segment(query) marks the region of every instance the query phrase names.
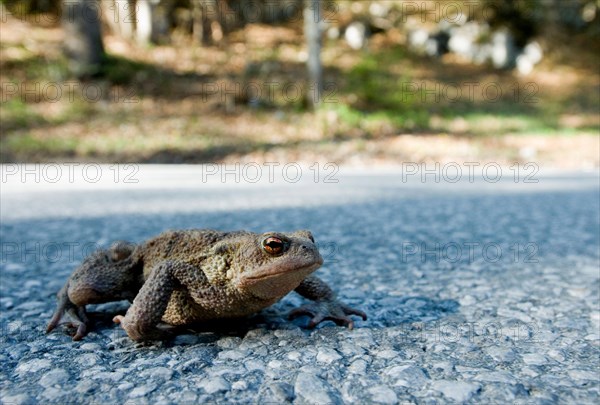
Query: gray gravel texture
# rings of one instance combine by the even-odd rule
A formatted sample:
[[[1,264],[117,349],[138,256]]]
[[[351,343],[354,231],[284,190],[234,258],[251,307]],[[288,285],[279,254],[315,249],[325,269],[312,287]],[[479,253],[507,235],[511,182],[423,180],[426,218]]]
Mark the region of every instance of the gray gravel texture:
[[[539,183],[515,183],[511,177],[492,184],[484,181],[449,183],[402,181],[398,171],[337,173],[337,184],[307,181],[291,184],[181,184],[196,168],[151,168],[135,186],[63,186],[3,183],[0,324],[0,399],[3,404],[64,403],[133,404],[262,403],[328,404],[349,403],[382,403],[583,404],[599,402],[600,326],[600,211],[598,175],[586,173],[538,175]],[[118,238],[139,242],[168,228],[248,229],[253,231],[311,229],[327,262],[317,273],[334,287],[342,300],[367,312],[369,320],[357,322],[353,331],[326,322],[314,330],[305,330],[306,317],[289,322],[284,315],[304,300],[293,293],[269,309],[244,321],[216,323],[185,332],[171,341],[142,345],[134,343],[110,320],[115,313],[125,313],[127,301],[90,307],[95,329],[82,342],[73,342],[63,329],[47,335],[43,332],[55,306],[55,294],[90,246],[106,246]]]

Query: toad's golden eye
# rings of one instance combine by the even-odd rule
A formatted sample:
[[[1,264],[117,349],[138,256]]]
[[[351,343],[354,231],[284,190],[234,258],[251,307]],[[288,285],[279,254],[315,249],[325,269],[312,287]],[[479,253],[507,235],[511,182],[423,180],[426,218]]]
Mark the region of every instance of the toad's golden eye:
[[[284,250],[286,245],[284,241],[276,237],[268,237],[262,241],[262,245],[263,249],[268,253],[272,255],[277,255],[282,254]]]

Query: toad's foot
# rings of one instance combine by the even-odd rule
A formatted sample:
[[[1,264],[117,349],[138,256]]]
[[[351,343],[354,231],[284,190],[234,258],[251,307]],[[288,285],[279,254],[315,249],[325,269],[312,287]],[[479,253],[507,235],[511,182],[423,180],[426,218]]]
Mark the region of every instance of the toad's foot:
[[[118,315],[113,318],[113,322],[120,324],[130,338],[139,342],[143,341],[164,340],[173,336],[172,331],[176,329],[176,327],[161,322],[150,330],[150,328],[146,328],[142,331],[133,323],[127,320],[126,316]]]
[[[48,333],[55,329],[61,322],[66,315],[69,320],[63,324],[76,329],[76,331],[72,338],[74,341],[78,341],[87,335],[89,322],[85,310],[85,306],[77,306],[69,300],[67,292],[68,284],[58,293],[58,304],[52,318],[47,327],[46,332]]]
[[[338,301],[335,300],[331,301],[316,301],[302,306],[291,311],[288,315],[289,320],[297,317],[306,315],[312,317],[308,324],[308,328],[313,328],[320,323],[327,320],[330,320],[341,326],[346,326],[350,329],[353,329],[354,323],[352,319],[347,315],[355,315],[360,316],[363,320],[367,320],[367,316],[364,312],[352,308]]]

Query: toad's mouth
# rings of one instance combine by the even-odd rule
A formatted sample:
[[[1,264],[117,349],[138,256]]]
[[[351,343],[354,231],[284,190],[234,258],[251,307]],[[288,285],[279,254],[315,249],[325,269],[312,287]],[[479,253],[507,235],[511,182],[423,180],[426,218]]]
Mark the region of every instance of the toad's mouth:
[[[301,284],[304,279],[321,266],[323,259],[315,261],[303,260],[298,260],[277,266],[272,264],[259,268],[252,274],[242,275],[237,279],[238,288],[248,291],[258,298],[271,300],[280,298],[296,288]]]
[[[321,263],[315,263],[308,266],[303,267],[279,268],[275,271],[267,271],[263,273],[255,274],[251,276],[246,277],[247,280],[262,280],[287,274],[307,273],[311,273],[320,267],[321,267]]]
[[[278,276],[294,274],[303,273],[307,274],[311,273],[317,269],[322,265],[322,261],[302,267],[298,266],[290,266],[278,267],[275,269],[270,269],[268,268],[263,271],[258,270],[257,274],[249,275],[244,278],[248,281],[252,281],[263,280],[276,277]]]

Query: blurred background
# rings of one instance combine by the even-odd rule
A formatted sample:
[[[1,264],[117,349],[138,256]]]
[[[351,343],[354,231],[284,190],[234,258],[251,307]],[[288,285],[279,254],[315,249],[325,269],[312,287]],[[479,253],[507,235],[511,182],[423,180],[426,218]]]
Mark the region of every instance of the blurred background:
[[[535,162],[548,167],[587,169],[599,167],[600,93],[600,0],[363,1],[261,0],[0,0],[0,134],[2,163],[67,161],[177,163],[294,161],[299,162],[327,162],[363,166],[399,164],[403,162],[497,162],[501,164]]]

